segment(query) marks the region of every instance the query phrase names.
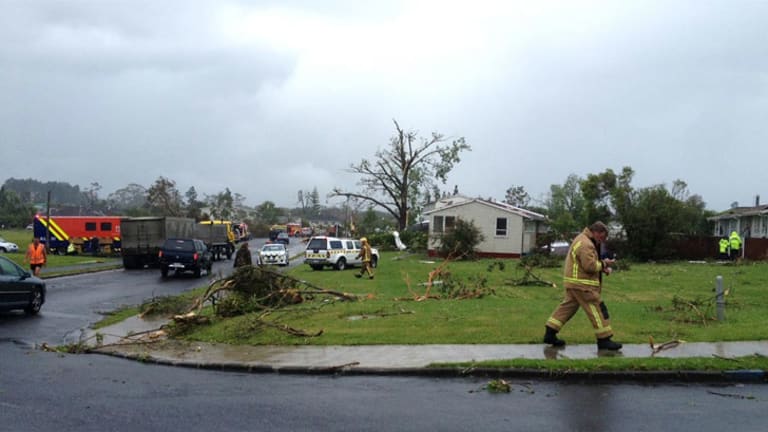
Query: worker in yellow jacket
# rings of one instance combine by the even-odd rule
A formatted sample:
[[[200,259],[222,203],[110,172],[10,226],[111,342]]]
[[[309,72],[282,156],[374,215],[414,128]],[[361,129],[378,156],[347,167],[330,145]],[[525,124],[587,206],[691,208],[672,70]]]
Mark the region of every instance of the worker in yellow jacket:
[[[610,322],[607,308],[601,299],[602,281],[602,274],[610,274],[612,270],[611,266],[616,260],[599,258],[599,246],[607,239],[608,233],[607,225],[598,221],[583,230],[571,243],[565,262],[564,277],[565,297],[546,322],[545,329],[544,343],[556,346],[565,346],[565,341],[557,338],[557,334],[581,307],[584,310],[593,327],[597,341],[598,349],[617,350],[622,349],[622,344],[612,341],[613,332]]]
[[[735,261],[740,258],[741,254],[742,240],[737,231],[733,230],[731,233],[729,239],[730,252],[730,256],[731,260]]]

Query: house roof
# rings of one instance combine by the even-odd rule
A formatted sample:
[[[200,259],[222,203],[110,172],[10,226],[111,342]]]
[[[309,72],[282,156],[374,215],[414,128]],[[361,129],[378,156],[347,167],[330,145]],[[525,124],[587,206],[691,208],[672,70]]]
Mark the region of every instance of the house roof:
[[[764,205],[749,207],[735,207],[720,213],[714,216],[707,218],[707,220],[712,221],[727,219],[738,219],[743,217],[750,216],[764,215],[768,214],[768,204]]]
[[[491,200],[487,200],[480,198],[474,198],[470,199],[465,197],[460,197],[464,199],[458,199],[452,202],[443,202],[443,205],[424,212],[425,215],[448,209],[466,205],[477,204],[487,206],[509,213],[519,216],[525,219],[544,221],[546,220],[546,216],[535,212],[508,204]]]

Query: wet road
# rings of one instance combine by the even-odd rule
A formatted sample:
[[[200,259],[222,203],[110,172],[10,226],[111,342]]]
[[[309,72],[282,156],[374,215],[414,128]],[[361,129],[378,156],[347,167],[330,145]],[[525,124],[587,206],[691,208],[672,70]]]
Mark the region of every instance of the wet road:
[[[33,348],[42,341],[55,345],[79,335],[80,331],[101,318],[100,313],[123,305],[140,303],[154,296],[173,295],[200,285],[201,281],[190,277],[161,279],[158,271],[118,271],[50,279],[48,301],[37,318],[15,313],[0,313],[0,431],[50,431],[259,430],[282,431],[311,430],[390,430],[394,431],[425,430],[570,430],[574,431],[715,430],[765,430],[768,385],[595,385],[538,381],[512,382],[511,394],[493,394],[482,389],[489,380],[472,378],[452,379],[418,378],[413,377],[265,375],[190,369],[153,365],[99,355],[72,355],[44,352]],[[231,271],[231,261],[217,262],[213,271]]]

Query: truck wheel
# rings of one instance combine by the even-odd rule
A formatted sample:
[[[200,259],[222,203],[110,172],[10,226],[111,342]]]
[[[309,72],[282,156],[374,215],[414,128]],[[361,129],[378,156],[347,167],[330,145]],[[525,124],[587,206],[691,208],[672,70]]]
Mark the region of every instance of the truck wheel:
[[[371,260],[371,267],[373,268],[377,268],[378,262],[378,257],[374,255]]]
[[[196,278],[200,278],[201,276],[201,267],[196,267],[194,270],[194,275]]]
[[[340,271],[344,270],[346,267],[346,260],[343,258],[339,258],[339,259],[335,265],[335,268]]]

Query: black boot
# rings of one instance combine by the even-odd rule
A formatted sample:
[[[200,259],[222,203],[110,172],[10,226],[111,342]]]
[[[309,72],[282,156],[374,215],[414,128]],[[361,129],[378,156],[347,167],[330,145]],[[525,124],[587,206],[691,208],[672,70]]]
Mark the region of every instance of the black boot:
[[[609,350],[616,351],[622,349],[622,344],[612,341],[610,335],[609,337],[597,339],[597,345],[599,350]]]
[[[557,338],[557,331],[553,329],[548,326],[545,326],[546,331],[543,340],[544,343],[557,347],[563,346],[567,343],[565,341]]]

